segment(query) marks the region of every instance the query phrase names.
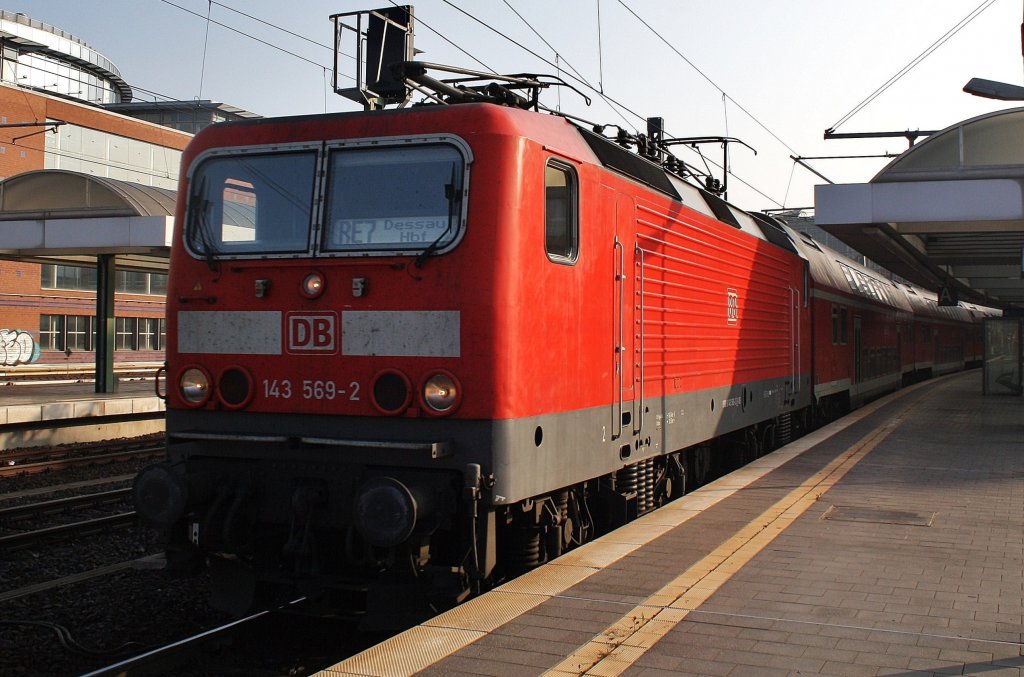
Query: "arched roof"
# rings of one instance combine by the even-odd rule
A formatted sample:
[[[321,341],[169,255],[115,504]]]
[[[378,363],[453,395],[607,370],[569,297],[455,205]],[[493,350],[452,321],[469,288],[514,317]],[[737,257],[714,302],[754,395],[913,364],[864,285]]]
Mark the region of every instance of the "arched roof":
[[[872,179],[873,183],[918,180],[972,179],[1024,177],[1024,108],[1014,108],[983,115],[960,122],[928,137],[895,159]]]
[[[176,191],[72,171],[48,169],[22,173],[0,182],[0,220],[113,217],[118,216],[173,216],[175,209]]]
[[[28,172],[0,181],[0,257],[39,262],[61,262],[86,265],[94,263],[98,255],[115,255],[118,267],[166,271],[176,203],[176,191],[72,171],[49,169]]]
[[[959,122],[921,141],[891,162],[868,183],[815,186],[816,224],[876,262],[920,286],[946,292],[989,306],[1024,309],[1024,107],[993,112]]]

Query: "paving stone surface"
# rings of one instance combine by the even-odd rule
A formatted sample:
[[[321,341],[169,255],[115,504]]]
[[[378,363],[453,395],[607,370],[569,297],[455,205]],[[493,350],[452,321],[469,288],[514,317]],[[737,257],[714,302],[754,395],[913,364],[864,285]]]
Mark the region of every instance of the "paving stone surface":
[[[1024,402],[1020,397],[982,397],[980,371],[943,379],[898,398],[684,523],[423,671],[428,675],[537,675],[553,668],[712,551],[820,469],[888,422],[889,434],[834,485],[815,497],[811,506],[621,673],[632,676],[691,675],[948,675],[1021,676],[1024,659]],[[600,664],[586,674],[610,674]]]

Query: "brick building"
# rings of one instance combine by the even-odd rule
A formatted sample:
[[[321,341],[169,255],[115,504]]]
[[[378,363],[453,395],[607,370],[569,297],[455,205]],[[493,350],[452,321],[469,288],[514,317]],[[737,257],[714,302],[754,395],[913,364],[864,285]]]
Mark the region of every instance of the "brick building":
[[[114,268],[114,362],[162,362],[166,276],[166,246],[139,255],[131,249],[112,246],[104,232],[121,228],[115,220],[141,216],[118,210],[118,195],[126,206],[138,206],[135,197],[143,194],[170,225],[181,154],[194,132],[212,122],[254,115],[222,104],[207,102],[132,102],[132,90],[109,60],[73,35],[23,15],[0,11],[0,48],[2,55],[0,86],[0,369],[31,361],[42,363],[93,362],[97,347],[97,285],[104,245]],[[52,249],[52,233],[62,217],[65,230],[76,230],[61,249]],[[186,120],[183,131],[168,126],[167,119]],[[93,229],[97,232],[97,242],[88,239]]]

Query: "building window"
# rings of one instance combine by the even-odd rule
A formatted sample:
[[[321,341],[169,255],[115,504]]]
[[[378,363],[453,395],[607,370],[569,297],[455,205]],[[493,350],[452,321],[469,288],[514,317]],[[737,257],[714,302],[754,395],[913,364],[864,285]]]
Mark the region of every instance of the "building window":
[[[77,351],[88,351],[93,350],[94,344],[94,328],[95,324],[93,316],[72,316],[70,315],[65,317],[66,336],[65,344],[66,348]]]
[[[117,317],[115,320],[115,350],[136,350],[138,345],[136,333],[138,328],[138,319],[129,317]]]
[[[48,351],[63,351],[67,348],[76,351],[91,351],[95,349],[96,341],[96,325],[95,318],[91,316],[44,315],[40,315],[40,349]],[[115,317],[115,349],[122,351],[154,351],[163,350],[166,344],[166,324],[164,318]]]
[[[41,289],[97,292],[97,273],[95,268],[54,264],[44,264],[40,266],[41,272]],[[115,292],[124,293],[165,296],[167,287],[167,274],[159,273],[119,270],[115,274]]]
[[[92,268],[54,264],[42,264],[41,269],[41,289],[55,289],[77,291],[86,291],[95,292],[97,287],[96,269]]]
[[[149,294],[154,295],[166,296],[167,288],[167,274],[159,273],[149,273]]]
[[[157,339],[158,333],[157,320],[150,318],[138,318],[138,350],[157,350]]]
[[[40,329],[39,344],[41,350],[63,351],[65,346],[64,337],[64,315],[45,315],[40,315]]]
[[[165,346],[165,321],[161,318],[138,318],[139,333],[138,346],[138,350],[162,350]]]
[[[131,271],[125,270],[116,270],[116,276],[115,289],[117,292],[137,294],[145,294],[149,293],[149,274],[144,272]]]
[[[545,170],[545,245],[548,258],[553,261],[563,263],[574,263],[578,255],[578,232],[577,185],[575,173],[570,165],[555,160],[549,160]]]

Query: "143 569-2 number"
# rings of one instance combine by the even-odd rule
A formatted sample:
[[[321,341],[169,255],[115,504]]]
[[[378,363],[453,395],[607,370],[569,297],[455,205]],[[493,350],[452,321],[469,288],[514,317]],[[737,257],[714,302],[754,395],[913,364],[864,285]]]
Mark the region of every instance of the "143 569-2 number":
[[[356,381],[350,382],[346,388],[342,388],[334,380],[317,380],[307,379],[295,384],[290,379],[262,379],[263,396],[267,399],[290,399],[295,396],[307,400],[333,400],[337,398],[346,398],[352,401],[360,401],[360,384]]]

